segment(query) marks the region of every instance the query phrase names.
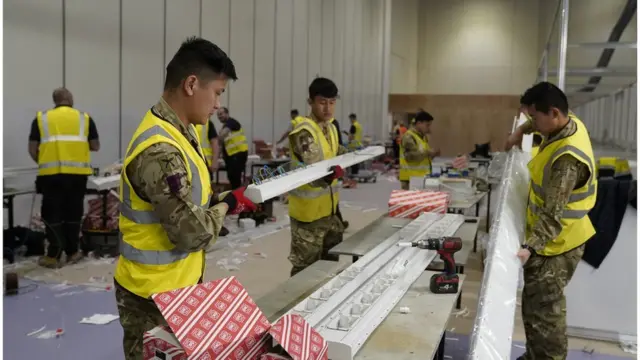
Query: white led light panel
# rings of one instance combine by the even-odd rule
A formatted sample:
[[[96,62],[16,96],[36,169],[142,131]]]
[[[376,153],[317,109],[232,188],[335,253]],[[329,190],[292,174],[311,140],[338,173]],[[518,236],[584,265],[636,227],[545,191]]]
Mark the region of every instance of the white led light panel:
[[[463,215],[425,213],[379,245],[296,306],[290,312],[303,316],[329,342],[329,359],[334,360],[352,360],[369,336],[385,318],[410,287],[438,254],[434,251],[395,246],[399,242],[409,242],[421,239],[453,235],[464,222]]]
[[[329,168],[338,165],[345,169],[353,165],[369,160],[385,153],[385,148],[381,146],[371,146],[363,149],[338,156],[334,158],[298,168],[272,178],[264,180],[259,184],[253,184],[248,186],[245,192],[245,196],[255,203],[263,203],[263,202],[329,175]]]

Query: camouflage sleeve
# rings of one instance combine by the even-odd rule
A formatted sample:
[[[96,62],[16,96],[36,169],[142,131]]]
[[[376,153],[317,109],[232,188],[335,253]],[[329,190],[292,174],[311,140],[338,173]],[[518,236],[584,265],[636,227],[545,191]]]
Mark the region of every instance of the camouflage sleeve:
[[[405,133],[405,134],[402,138],[401,145],[404,150],[404,155],[406,160],[410,162],[419,162],[423,160],[428,157],[428,151],[421,151],[418,145],[413,137],[409,134]]]
[[[340,143],[337,153],[337,155],[342,155],[348,153],[349,151],[346,147],[341,144]]]
[[[322,149],[320,145],[316,143],[313,136],[307,130],[302,130],[289,135],[292,150],[298,159],[307,165],[321,161],[323,158]],[[321,179],[310,183],[311,186],[318,187],[327,187],[326,182]]]
[[[155,212],[167,234],[170,241],[180,250],[193,252],[204,249],[211,241],[215,241],[222,226],[227,209],[227,204],[219,204],[207,210],[191,202],[191,184],[188,180],[186,165],[182,156],[178,149],[166,143],[152,145],[140,153],[129,165],[126,170],[127,174],[136,194],[153,205]]]
[[[559,158],[553,163],[549,180],[541,185],[545,189],[544,196],[544,207],[540,210],[539,219],[533,226],[531,236],[525,240],[525,244],[537,251],[541,251],[545,247],[546,243],[557,237],[562,230],[561,220],[564,209],[568,202],[572,191],[581,182],[584,184],[585,169],[588,181],[589,170],[586,166],[571,155],[564,155]]]

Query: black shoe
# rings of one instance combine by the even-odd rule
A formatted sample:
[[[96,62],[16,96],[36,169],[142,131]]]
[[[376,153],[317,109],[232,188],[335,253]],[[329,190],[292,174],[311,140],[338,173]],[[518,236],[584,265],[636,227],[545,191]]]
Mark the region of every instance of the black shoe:
[[[218,235],[223,237],[229,234],[229,230],[227,228],[223,226],[220,231]]]
[[[347,221],[342,221],[342,222],[344,229],[347,229],[349,226],[349,222]]]

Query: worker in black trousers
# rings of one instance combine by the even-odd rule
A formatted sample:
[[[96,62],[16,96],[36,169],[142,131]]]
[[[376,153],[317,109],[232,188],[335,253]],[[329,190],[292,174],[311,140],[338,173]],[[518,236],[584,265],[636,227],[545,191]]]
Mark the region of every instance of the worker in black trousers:
[[[248,145],[247,140],[241,125],[236,119],[230,117],[227,107],[222,107],[218,112],[218,117],[223,126],[219,136],[221,143],[227,176],[232,190],[241,187],[243,182],[242,176],[245,171],[248,158]]]

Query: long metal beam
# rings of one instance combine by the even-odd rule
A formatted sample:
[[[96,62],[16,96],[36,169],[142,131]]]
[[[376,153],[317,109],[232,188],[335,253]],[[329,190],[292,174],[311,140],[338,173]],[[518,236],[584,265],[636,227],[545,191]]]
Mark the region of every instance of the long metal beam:
[[[625,67],[621,68],[569,68],[564,71],[565,76],[595,76],[602,77],[606,76],[619,77],[635,77],[637,74],[637,69],[634,67]],[[548,76],[558,76],[559,72],[558,69],[553,69],[548,72]],[[589,84],[592,85],[598,85],[596,84]]]
[[[558,55],[558,87],[562,90],[564,90],[565,86],[567,62],[568,28],[569,20],[569,0],[562,0],[561,18],[560,25],[560,41]]]
[[[605,49],[628,49],[637,48],[637,42],[589,42],[587,43],[569,43],[567,48],[584,48]],[[558,44],[554,44],[551,46],[559,46]]]

